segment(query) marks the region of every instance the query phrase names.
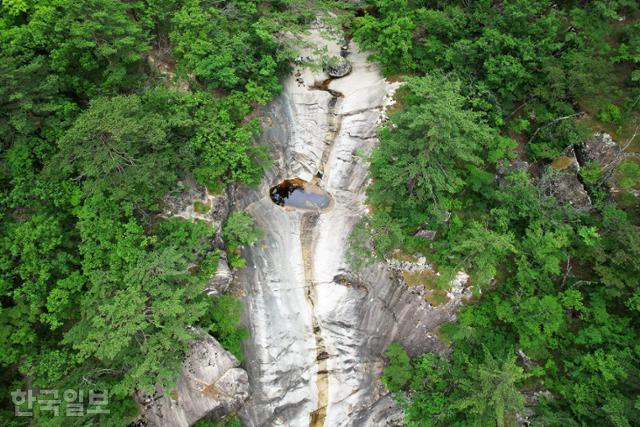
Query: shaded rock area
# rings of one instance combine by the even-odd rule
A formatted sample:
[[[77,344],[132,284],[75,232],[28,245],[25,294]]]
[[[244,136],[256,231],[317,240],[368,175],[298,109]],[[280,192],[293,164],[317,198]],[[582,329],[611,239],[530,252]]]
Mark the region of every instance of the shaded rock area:
[[[437,234],[438,233],[434,230],[419,229],[414,235],[414,237],[419,237],[428,240],[434,240]]]
[[[584,165],[588,162],[597,162],[601,168],[602,174],[602,178],[607,185],[611,187],[611,178],[616,167],[623,157],[623,150],[612,138],[608,133],[595,133],[581,145],[576,148],[576,155],[580,164]]]
[[[540,180],[540,186],[546,194],[555,198],[560,204],[568,204],[572,206],[577,210],[587,210],[591,208],[591,201],[589,195],[578,177],[580,167],[573,147],[568,147],[560,157],[556,158],[546,170]]]
[[[165,80],[165,84],[169,87],[182,92],[187,92],[190,88],[190,82],[188,81],[194,79],[193,75],[189,75],[189,80],[181,78],[176,77],[175,69],[176,63],[172,55],[169,41],[167,37],[160,36],[158,45],[153,47],[147,57],[147,61],[150,68],[156,71]]]
[[[151,396],[139,391],[137,398],[142,407],[140,425],[164,427],[186,427],[205,417],[214,421],[239,409],[249,394],[249,385],[246,371],[239,368],[239,362],[232,354],[222,348],[220,344],[211,336],[204,334],[202,338],[191,344],[175,388],[167,391],[158,386]]]
[[[496,177],[499,185],[503,186],[507,184],[507,176],[517,171],[522,171],[527,172],[529,168],[529,163],[525,161],[518,160],[514,160],[510,162],[504,161],[498,166],[496,173]]]
[[[613,178],[616,167],[625,156],[623,149],[606,133],[595,133],[583,143],[575,147],[568,147],[561,156],[557,158],[547,167],[540,180],[540,185],[546,194],[554,197],[559,203],[568,204],[579,210],[587,210],[591,208],[591,200],[587,191],[580,178],[580,168],[592,163],[599,165],[601,173],[601,181],[597,184],[602,188],[602,184],[612,191],[616,191]]]
[[[328,60],[326,68],[329,76],[333,78],[338,78],[343,77],[349,74],[352,70],[352,66],[348,59],[347,59],[342,56],[334,56]],[[344,48],[343,51],[347,51]]]
[[[533,425],[532,421],[536,415],[536,411],[535,409],[539,404],[541,400],[550,400],[554,398],[551,392],[543,388],[526,389],[523,393],[524,395],[524,408],[522,412],[516,415],[516,425],[520,427],[527,427]]]
[[[216,272],[212,278],[208,281],[204,291],[210,296],[223,294],[228,290],[233,278],[233,273],[228,264],[226,252],[221,251]]]

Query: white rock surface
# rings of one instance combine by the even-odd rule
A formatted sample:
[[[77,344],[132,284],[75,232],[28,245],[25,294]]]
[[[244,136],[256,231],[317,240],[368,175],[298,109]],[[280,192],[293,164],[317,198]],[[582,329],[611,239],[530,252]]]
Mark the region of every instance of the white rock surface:
[[[397,425],[401,415],[378,380],[384,364],[383,352],[391,340],[400,340],[412,354],[438,346],[435,338],[427,332],[453,317],[462,297],[435,308],[400,281],[398,271],[381,264],[356,275],[351,272],[344,259],[349,232],[365,212],[364,193],[368,179],[368,163],[357,156],[358,151],[368,155],[377,143],[376,132],[393,92],[400,85],[384,80],[376,67],[351,42],[349,58],[354,69],[348,76],[330,81],[329,88],[344,95],[336,100],[329,92],[310,88],[314,83],[327,79],[325,74],[300,69],[302,85],[292,76],[284,82],[285,92],[271,106],[264,124],[263,142],[270,146],[274,164],[258,189],[238,189],[233,196],[236,209],[246,209],[266,232],[263,242],[243,252],[249,267],[237,272],[236,279],[245,291],[245,320],[252,337],[245,343],[245,360],[251,386],[251,395],[240,414],[247,426],[279,425],[296,426]],[[267,190],[282,180],[295,177],[314,182],[333,196],[335,204],[330,211],[318,214],[286,210],[272,203]],[[326,46],[329,54],[338,54],[341,41],[323,42],[316,29],[308,38]]]
[[[204,334],[201,339],[192,343],[189,350],[175,388],[171,390],[165,390],[158,385],[153,396],[139,395],[138,400],[143,404],[143,417],[147,426],[168,427],[188,427],[205,416],[214,417],[219,417],[238,410],[248,395],[249,386],[246,372],[238,367],[239,363],[235,357],[227,351],[211,336]]]

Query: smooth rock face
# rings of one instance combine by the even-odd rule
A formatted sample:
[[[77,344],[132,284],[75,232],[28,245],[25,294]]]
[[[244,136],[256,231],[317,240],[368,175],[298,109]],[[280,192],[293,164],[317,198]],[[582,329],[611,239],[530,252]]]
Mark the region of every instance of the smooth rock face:
[[[384,363],[383,352],[392,340],[402,341],[413,355],[437,347],[437,340],[428,333],[441,323],[452,319],[464,292],[458,292],[445,304],[435,307],[401,281],[397,271],[385,264],[377,265],[355,275],[344,260],[350,231],[366,212],[364,191],[368,181],[368,163],[358,154],[369,155],[377,143],[376,133],[397,84],[385,82],[375,66],[367,61],[367,55],[350,44],[352,71],[348,76],[330,81],[327,90],[313,89],[314,83],[324,81],[328,76],[301,69],[284,82],[285,92],[271,105],[264,122],[263,143],[269,145],[274,163],[259,188],[236,191],[233,199],[236,209],[245,209],[254,216],[266,235],[262,242],[243,251],[249,267],[236,272],[236,280],[245,290],[245,322],[251,334],[245,345],[245,358],[252,394],[239,414],[247,426],[280,425],[293,426],[396,425],[402,414],[388,396],[379,379]],[[269,189],[283,180],[294,177],[311,182],[330,193],[334,200],[333,209],[323,213],[286,210],[270,201]],[[340,48],[336,43],[321,40],[317,29],[308,37],[320,45],[326,45],[330,56],[339,54]]]
[[[235,357],[227,351],[212,337],[205,334],[201,339],[191,344],[177,383],[173,390],[164,390],[158,386],[153,396],[139,394],[138,399],[143,406],[143,418],[147,425],[162,427],[187,427],[204,417],[218,418],[238,410],[248,395],[249,386],[246,372],[238,367],[239,363]]]

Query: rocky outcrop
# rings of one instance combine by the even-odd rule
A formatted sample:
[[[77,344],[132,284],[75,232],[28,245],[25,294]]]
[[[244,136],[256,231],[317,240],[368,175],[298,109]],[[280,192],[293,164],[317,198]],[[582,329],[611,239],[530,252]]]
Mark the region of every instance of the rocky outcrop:
[[[576,157],[573,147],[569,147],[565,151],[562,156],[555,159],[542,176],[540,183],[541,187],[546,194],[555,198],[559,203],[571,205],[577,210],[587,210],[591,208],[591,201],[587,192],[578,177],[580,166]]]
[[[428,240],[434,240],[437,234],[437,231],[433,230],[421,229],[414,234],[414,237],[419,237]]]
[[[216,272],[212,278],[208,281],[204,291],[210,296],[224,294],[228,289],[233,279],[233,273],[228,264],[226,252],[222,251],[219,258]]]
[[[238,410],[248,396],[249,385],[246,371],[240,368],[238,360],[212,337],[202,331],[201,338],[191,344],[175,387],[168,391],[157,385],[154,395],[138,394],[138,401],[143,408],[142,417],[138,425],[182,427],[191,425],[203,417],[217,419]],[[167,218],[178,217],[191,221],[202,221],[217,229],[213,244],[217,249],[224,249],[224,244],[221,237],[221,229],[230,209],[227,196],[210,194],[205,187],[197,184],[189,177],[178,182],[177,190],[163,197],[164,208],[162,216]],[[216,272],[207,283],[204,290],[208,295],[218,295],[227,291],[233,278],[232,272],[228,265],[225,252],[221,250]]]
[[[223,224],[229,213],[229,201],[227,196],[223,194],[210,194],[205,186],[199,185],[189,177],[179,181],[176,189],[163,198],[164,207],[162,216],[166,218],[177,217],[192,221],[203,221],[215,228],[216,232],[213,243],[214,248],[221,250],[216,273],[207,283],[204,290],[208,295],[217,295],[226,292],[233,279],[233,274],[228,264],[226,254],[223,250],[224,244],[221,234]]]
[[[328,75],[333,78],[340,78],[345,76],[349,74],[352,70],[352,66],[348,59],[341,56],[335,56],[328,59],[326,67]],[[343,51],[347,51],[344,48]]]
[[[236,272],[236,283],[246,291],[244,320],[251,333],[243,348],[252,394],[239,415],[247,426],[280,425],[302,426],[395,425],[402,416],[378,379],[385,364],[384,351],[392,340],[402,341],[412,355],[430,349],[439,350],[438,341],[431,332],[442,322],[453,319],[461,300],[457,295],[436,306],[402,280],[402,273],[384,263],[355,274],[344,260],[350,231],[365,213],[365,188],[369,180],[366,158],[377,144],[377,130],[398,84],[387,82],[363,52],[351,44],[348,49],[353,70],[346,77],[330,80],[328,74],[298,69],[284,84],[285,91],[268,109],[263,125],[262,142],[270,148],[273,164],[258,188],[239,188],[233,193],[234,208],[249,211],[265,233],[263,243],[243,250],[248,267]],[[284,180],[296,177],[315,184],[333,197],[333,209],[320,213],[286,209],[273,203],[268,190]],[[335,42],[323,40],[317,28],[308,36],[319,48],[326,47],[329,55],[339,55],[341,49]],[[310,49],[302,55],[314,55]]]
[[[229,204],[227,196],[223,194],[210,194],[205,186],[197,184],[192,178],[186,178],[179,181],[175,190],[168,194],[163,199],[164,208],[161,216],[168,217],[178,217],[193,221],[197,220],[206,222],[214,227],[219,231],[227,216],[229,211]]]
[[[600,166],[603,180],[607,185],[611,186],[610,180],[616,167],[623,157],[623,150],[612,138],[608,133],[595,133],[580,146],[576,147],[576,155],[579,162],[583,166],[589,162],[595,162]]]
[[[507,184],[507,176],[517,171],[522,171],[527,172],[529,168],[528,162],[519,160],[514,160],[510,162],[504,161],[498,166],[496,176],[499,185],[503,186]]]
[[[214,420],[239,409],[249,394],[249,387],[247,373],[239,367],[239,362],[232,354],[222,348],[218,342],[211,336],[204,334],[202,338],[191,344],[175,387],[169,391],[158,386],[152,396],[139,392],[138,399],[142,406],[142,425],[165,427],[186,427],[205,417]]]

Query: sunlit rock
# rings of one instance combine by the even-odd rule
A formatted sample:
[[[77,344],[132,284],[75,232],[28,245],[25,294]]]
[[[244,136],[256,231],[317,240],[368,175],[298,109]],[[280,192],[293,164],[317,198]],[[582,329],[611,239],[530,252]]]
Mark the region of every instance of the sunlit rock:
[[[159,386],[151,396],[140,392],[137,397],[142,407],[141,421],[144,425],[162,427],[186,427],[205,417],[214,420],[239,409],[249,394],[249,386],[246,372],[239,368],[239,361],[212,337],[204,333],[202,338],[191,344],[176,385],[172,390],[166,390]]]
[[[431,332],[444,321],[452,320],[468,289],[465,285],[454,286],[445,303],[436,306],[402,281],[402,273],[383,262],[358,273],[351,271],[345,260],[349,233],[366,212],[365,190],[369,180],[367,157],[377,144],[377,131],[400,83],[387,83],[379,71],[353,43],[345,49],[315,28],[307,37],[317,45],[302,53],[303,59],[323,49],[331,57],[348,50],[353,71],[342,78],[332,79],[325,73],[298,66],[284,82],[284,93],[270,105],[263,121],[262,143],[269,147],[273,165],[257,188],[238,188],[233,195],[234,208],[248,211],[266,233],[262,243],[243,250],[248,266],[236,272],[235,285],[243,287],[246,296],[244,321],[252,335],[245,343],[245,362],[252,393],[240,413],[243,422],[249,426],[279,425],[305,426],[395,425],[403,416],[379,380],[385,362],[384,352],[391,340],[401,341],[411,354],[429,350],[441,351],[442,346]],[[312,184],[332,198],[330,209],[297,209],[284,207],[272,200],[274,185],[295,177]]]

